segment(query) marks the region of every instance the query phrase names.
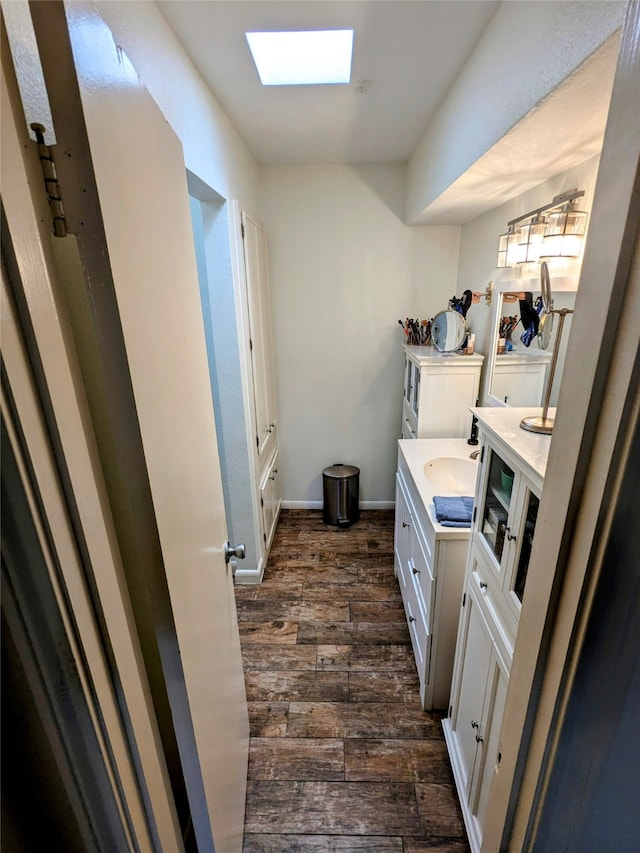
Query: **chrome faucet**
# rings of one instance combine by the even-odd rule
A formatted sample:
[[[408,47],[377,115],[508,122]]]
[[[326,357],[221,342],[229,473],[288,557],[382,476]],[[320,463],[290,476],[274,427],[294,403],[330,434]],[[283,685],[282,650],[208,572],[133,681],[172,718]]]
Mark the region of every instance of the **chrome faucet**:
[[[470,459],[477,459],[481,451],[480,447],[470,453]]]

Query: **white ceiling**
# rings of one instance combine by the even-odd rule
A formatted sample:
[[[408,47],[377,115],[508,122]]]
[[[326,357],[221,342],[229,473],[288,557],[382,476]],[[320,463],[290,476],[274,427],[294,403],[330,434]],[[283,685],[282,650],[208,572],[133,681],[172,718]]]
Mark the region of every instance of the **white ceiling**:
[[[158,7],[256,159],[261,165],[407,161],[499,4],[491,0],[229,0],[156,0]],[[419,223],[463,223],[597,153],[601,147],[619,41],[614,37],[444,192],[419,216]],[[262,87],[244,36],[253,30],[343,28],[355,29],[352,83],[345,86]]]
[[[495,0],[428,2],[421,0],[263,0],[157,0],[157,5],[259,163],[265,165],[311,163],[357,163],[407,160],[498,6]],[[352,81],[349,85],[262,87],[244,36],[249,30],[354,28]]]

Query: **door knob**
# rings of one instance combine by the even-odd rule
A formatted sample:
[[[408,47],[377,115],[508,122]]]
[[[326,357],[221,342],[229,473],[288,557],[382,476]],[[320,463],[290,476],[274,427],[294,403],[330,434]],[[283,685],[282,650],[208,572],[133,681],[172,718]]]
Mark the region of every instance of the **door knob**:
[[[236,557],[238,559],[244,559],[246,554],[246,548],[245,544],[239,544],[232,548],[230,544],[227,540],[224,545],[224,555],[225,563],[229,564],[229,562],[232,557]]]

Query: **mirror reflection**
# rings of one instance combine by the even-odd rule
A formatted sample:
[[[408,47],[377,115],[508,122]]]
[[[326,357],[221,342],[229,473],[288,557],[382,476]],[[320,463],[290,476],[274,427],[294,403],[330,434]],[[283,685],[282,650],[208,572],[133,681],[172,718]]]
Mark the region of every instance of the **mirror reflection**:
[[[493,337],[495,348],[487,390],[488,402],[493,405],[522,406],[541,406],[545,393],[558,325],[553,319],[554,315],[543,313],[541,292],[513,291],[496,294]],[[556,407],[567,343],[571,326],[571,314],[566,319],[564,332],[561,340],[550,405]],[[575,292],[555,293],[555,300],[560,299],[562,305],[573,309],[575,301]]]
[[[463,316],[456,311],[449,310],[439,312],[434,318],[431,325],[431,331],[432,341],[435,348],[441,352],[453,352],[459,349],[463,344],[467,336],[468,331],[466,322]]]

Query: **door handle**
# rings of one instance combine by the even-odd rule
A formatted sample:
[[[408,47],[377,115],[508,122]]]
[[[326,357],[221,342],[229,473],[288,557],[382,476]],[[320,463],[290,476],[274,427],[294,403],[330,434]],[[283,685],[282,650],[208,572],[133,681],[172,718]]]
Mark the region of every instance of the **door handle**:
[[[225,563],[228,564],[231,558],[235,557],[238,559],[244,559],[246,555],[246,548],[245,544],[239,544],[232,548],[228,540],[224,545],[224,555]]]

